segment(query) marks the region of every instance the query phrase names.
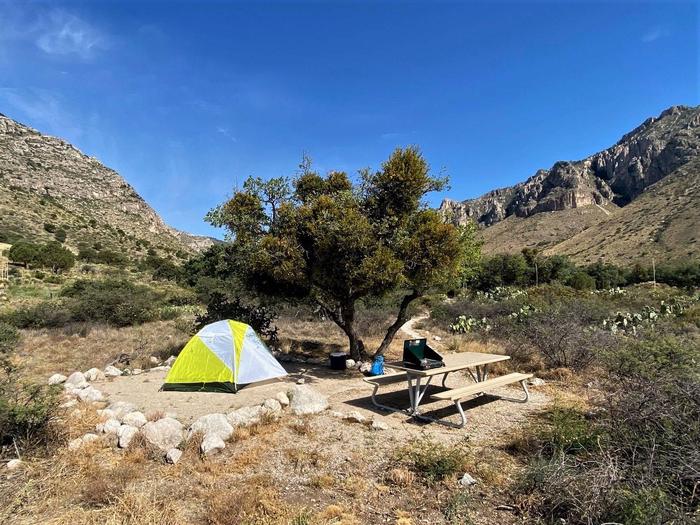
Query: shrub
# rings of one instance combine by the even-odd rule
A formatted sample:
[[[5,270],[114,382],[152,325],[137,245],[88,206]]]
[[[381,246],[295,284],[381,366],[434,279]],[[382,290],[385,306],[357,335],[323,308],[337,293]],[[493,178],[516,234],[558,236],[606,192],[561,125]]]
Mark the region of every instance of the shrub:
[[[55,240],[61,243],[65,242],[67,235],[66,231],[62,229],[58,229],[54,234],[54,236]]]
[[[71,321],[71,313],[63,302],[55,300],[45,301],[36,304],[18,308],[3,315],[4,321],[22,329],[37,328],[46,328],[61,327]]]
[[[20,337],[16,328],[10,324],[0,321],[0,356],[8,354],[16,345],[19,341]]]
[[[274,343],[277,339],[277,328],[273,323],[277,317],[277,313],[264,306],[258,306],[244,303],[239,297],[230,298],[219,292],[213,292],[210,297],[205,314],[197,316],[196,323],[198,328],[210,323],[224,319],[231,319],[240,321],[249,325],[260,335],[267,338]]]
[[[454,476],[464,470],[468,449],[468,445],[466,440],[451,446],[431,441],[427,438],[423,438],[401,451],[402,461],[408,464],[411,469],[430,483],[443,480],[448,477]]]

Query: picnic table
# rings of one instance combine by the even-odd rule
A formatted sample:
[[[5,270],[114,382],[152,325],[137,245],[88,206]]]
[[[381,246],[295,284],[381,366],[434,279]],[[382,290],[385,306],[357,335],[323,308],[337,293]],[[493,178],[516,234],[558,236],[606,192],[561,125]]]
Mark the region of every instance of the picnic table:
[[[460,402],[466,398],[483,394],[488,390],[514,383],[520,383],[525,393],[524,400],[499,396],[501,399],[519,402],[527,402],[529,395],[525,381],[533,376],[529,374],[512,373],[488,380],[489,365],[511,359],[508,355],[473,352],[464,352],[444,355],[445,366],[431,369],[417,369],[405,365],[403,361],[385,362],[386,367],[396,371],[390,374],[365,378],[368,383],[374,385],[374,390],[371,396],[374,405],[385,410],[406,412],[415,418],[433,421],[460,428],[466,424],[466,417]],[[442,386],[445,390],[430,397],[439,400],[448,400],[454,402],[461,417],[461,424],[456,424],[421,414],[419,407],[433,378],[442,375]],[[410,404],[409,409],[400,409],[381,404],[375,399],[379,386],[406,381]],[[466,387],[448,388],[446,382],[449,374],[467,370],[474,382]]]

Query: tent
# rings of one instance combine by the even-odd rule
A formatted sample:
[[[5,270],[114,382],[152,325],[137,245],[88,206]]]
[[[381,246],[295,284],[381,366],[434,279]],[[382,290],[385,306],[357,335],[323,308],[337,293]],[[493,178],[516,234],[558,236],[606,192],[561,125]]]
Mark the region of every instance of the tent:
[[[177,358],[167,376],[162,390],[179,391],[199,391],[236,392],[238,385],[261,381],[286,375],[286,372],[249,325],[237,321],[223,320],[204,326],[186,345]]]

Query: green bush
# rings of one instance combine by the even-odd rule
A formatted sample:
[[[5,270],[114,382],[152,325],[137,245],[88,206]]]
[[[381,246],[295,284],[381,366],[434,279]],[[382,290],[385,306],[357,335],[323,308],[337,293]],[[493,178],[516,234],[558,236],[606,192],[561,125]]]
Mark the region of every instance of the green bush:
[[[401,461],[405,463],[414,471],[430,483],[436,482],[461,473],[464,469],[468,450],[468,445],[466,440],[454,445],[449,446],[438,442],[434,442],[426,438],[421,438],[412,445],[401,451]]]
[[[18,331],[14,326],[8,323],[0,321],[0,355],[5,355],[12,351],[19,341],[20,337]]]

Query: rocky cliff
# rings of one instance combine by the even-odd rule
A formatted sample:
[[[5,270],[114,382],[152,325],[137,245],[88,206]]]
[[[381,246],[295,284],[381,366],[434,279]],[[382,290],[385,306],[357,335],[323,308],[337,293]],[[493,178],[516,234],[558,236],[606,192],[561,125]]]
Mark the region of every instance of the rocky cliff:
[[[160,217],[120,175],[61,139],[44,135],[5,116],[0,114],[0,234],[12,237],[32,238],[50,236],[52,230],[61,229],[67,233],[66,243],[70,246],[80,242],[103,241],[127,251],[151,247],[170,252],[187,252],[201,249],[212,244],[212,239],[186,234],[166,225]]]
[[[483,226],[491,226],[511,216],[528,217],[539,213],[565,210],[593,205],[603,206],[610,203],[623,207],[635,200],[648,188],[700,155],[700,107],[674,106],[664,111],[657,117],[648,119],[638,127],[624,136],[612,147],[579,161],[559,161],[547,170],[540,170],[527,180],[512,187],[495,190],[475,199],[458,202],[447,199],[442,202],[440,209],[448,219],[458,224],[462,224],[471,219]]]

